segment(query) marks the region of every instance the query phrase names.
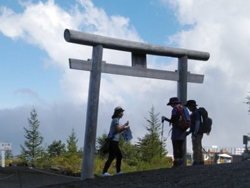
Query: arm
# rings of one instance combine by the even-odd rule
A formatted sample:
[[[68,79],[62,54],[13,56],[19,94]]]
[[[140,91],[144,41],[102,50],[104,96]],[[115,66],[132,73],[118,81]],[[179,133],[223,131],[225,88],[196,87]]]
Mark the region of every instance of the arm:
[[[200,124],[200,115],[198,111],[199,110],[196,110],[195,115],[195,124],[193,132],[194,135],[198,135],[197,134],[199,130]]]
[[[128,120],[125,124],[120,126],[121,125],[117,124],[115,125],[115,129],[117,132],[121,132],[127,129],[129,124]]]
[[[174,108],[172,111],[171,119],[169,119],[164,116],[162,116],[162,122],[167,121],[171,124],[178,121],[179,115],[178,117],[177,110]]]
[[[171,120],[164,116],[161,117],[162,123],[165,121],[166,121],[170,122]]]
[[[199,120],[197,121],[196,119],[195,125],[194,134],[197,134],[200,126],[200,121]]]

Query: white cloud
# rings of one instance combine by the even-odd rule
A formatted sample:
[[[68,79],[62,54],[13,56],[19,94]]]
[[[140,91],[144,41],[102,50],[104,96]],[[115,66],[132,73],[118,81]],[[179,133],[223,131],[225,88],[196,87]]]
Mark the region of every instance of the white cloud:
[[[210,1],[198,1],[194,0],[184,1],[181,0],[177,1],[168,1],[168,3],[172,3],[176,9],[177,15],[183,26],[189,26],[189,29],[182,31],[171,38],[182,47],[197,50],[206,51],[210,53],[210,58],[207,62],[195,61],[189,62],[189,69],[205,74],[205,80],[203,85],[189,85],[188,98],[193,98],[197,100],[198,104],[206,106],[214,120],[213,132],[209,137],[204,139],[204,144],[208,145],[215,144],[219,146],[243,146],[242,141],[242,136],[250,131],[248,126],[249,118],[247,111],[247,105],[243,104],[248,91],[250,90],[249,83],[250,75],[247,73],[250,68],[247,57],[250,46],[250,37],[249,18],[250,14],[247,8],[250,4],[249,2],[243,1],[239,2],[222,0],[215,3]]]

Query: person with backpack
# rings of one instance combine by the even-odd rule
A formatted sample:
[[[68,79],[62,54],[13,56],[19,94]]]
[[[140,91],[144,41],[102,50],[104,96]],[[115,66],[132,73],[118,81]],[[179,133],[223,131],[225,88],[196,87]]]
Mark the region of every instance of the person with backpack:
[[[108,176],[112,176],[112,174],[110,174],[109,175],[108,170],[113,160],[116,158],[116,167],[117,175],[123,173],[121,170],[121,166],[122,154],[119,147],[119,134],[123,132],[124,130],[128,130],[129,128],[129,122],[127,121],[124,125],[120,125],[119,121],[123,116],[124,109],[123,109],[119,106],[114,109],[114,114],[112,115],[112,119],[109,132],[108,137],[109,138],[111,139],[108,152],[109,152],[108,160],[106,162],[103,171],[102,177]]]
[[[187,131],[187,136],[191,133],[192,144],[193,154],[193,164],[191,165],[203,165],[204,163],[203,153],[202,150],[202,144],[203,132],[199,131],[201,126],[201,115],[197,107],[196,101],[194,100],[188,100],[186,104],[185,105],[191,112],[191,126],[188,132]]]
[[[182,109],[183,108],[181,104],[181,103],[177,97],[173,97],[169,99],[168,105],[172,107],[171,119],[169,119],[164,116],[162,116],[162,124],[164,121],[168,121],[172,127],[172,132],[171,136],[173,149],[173,154],[174,158],[173,167],[177,167],[182,165],[183,163],[184,147],[184,143],[186,136],[186,129],[181,127],[180,126],[180,121],[181,115],[178,111],[178,109]]]

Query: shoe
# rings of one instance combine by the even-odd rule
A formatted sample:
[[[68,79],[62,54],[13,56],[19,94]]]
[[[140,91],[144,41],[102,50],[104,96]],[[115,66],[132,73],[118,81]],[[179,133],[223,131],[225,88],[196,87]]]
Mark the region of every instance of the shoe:
[[[109,172],[106,172],[101,175],[103,177],[112,176],[114,175],[107,173]]]
[[[199,163],[194,161],[192,164],[192,166],[196,166],[200,164]]]
[[[204,165],[204,161],[202,161],[198,163],[200,164],[198,165]]]
[[[115,174],[118,175],[123,174],[123,172],[121,171]]]

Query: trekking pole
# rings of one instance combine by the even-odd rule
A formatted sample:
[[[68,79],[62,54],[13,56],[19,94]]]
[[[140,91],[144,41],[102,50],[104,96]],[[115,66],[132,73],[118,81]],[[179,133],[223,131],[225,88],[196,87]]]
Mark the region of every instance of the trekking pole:
[[[207,152],[202,146],[202,150],[207,154],[209,158],[212,158],[209,153],[210,152]]]
[[[206,153],[209,158],[212,158],[209,153],[210,152],[207,152],[201,145],[201,149],[202,149],[204,153]],[[197,140],[194,141],[197,142]]]
[[[160,156],[160,158],[162,154],[163,142],[163,133],[164,125],[164,121],[162,121],[162,125],[161,138],[161,143]]]

